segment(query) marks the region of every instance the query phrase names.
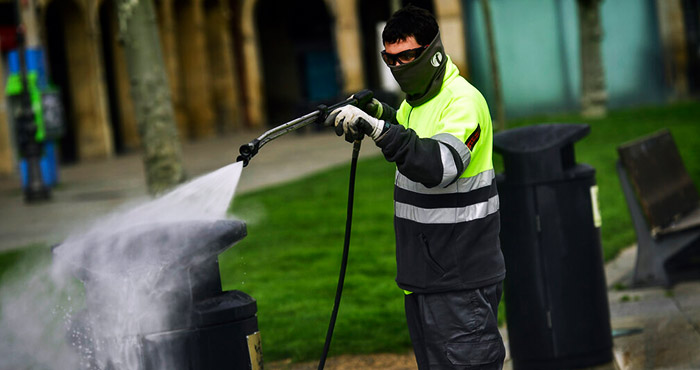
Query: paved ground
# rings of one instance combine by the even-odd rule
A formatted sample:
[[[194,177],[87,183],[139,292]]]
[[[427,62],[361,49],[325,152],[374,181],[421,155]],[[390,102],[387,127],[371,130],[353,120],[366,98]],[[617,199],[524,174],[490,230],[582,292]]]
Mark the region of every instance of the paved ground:
[[[607,266],[609,286],[613,287],[609,293],[611,319],[613,330],[630,331],[634,334],[617,336],[614,340],[614,353],[619,369],[700,369],[700,282],[685,282],[668,289],[658,287],[620,290],[614,288],[617,282],[629,286],[630,275],[633,270],[636,253],[636,248],[629,248],[622,253],[615,262]]]
[[[629,289],[620,290],[613,287],[627,286],[637,252],[633,247],[624,251],[620,257],[606,266],[612,327],[618,333],[627,333],[614,338],[614,362],[598,369],[700,369],[700,282],[681,283],[669,290],[661,288]],[[135,153],[104,161],[86,162],[61,169],[61,185],[53,191],[53,201],[34,205],[24,205],[17,178],[0,179],[0,251],[36,243],[49,244],[59,242],[72,230],[127,203],[147,198],[139,154]],[[328,167],[350,161],[351,146],[331,133],[293,133],[268,144],[243,172],[238,193],[301,177]],[[189,143],[183,146],[186,168],[191,177],[209,172],[234,161],[240,145],[258,136],[262,132],[243,132],[235,135]],[[415,369],[411,353],[403,355],[342,356],[329,360],[327,369]],[[296,369],[315,368],[314,364],[291,364],[277,362],[271,368],[291,368]],[[368,141],[363,147],[361,157],[378,155],[378,149]],[[512,366],[508,359],[504,367],[509,370]]]

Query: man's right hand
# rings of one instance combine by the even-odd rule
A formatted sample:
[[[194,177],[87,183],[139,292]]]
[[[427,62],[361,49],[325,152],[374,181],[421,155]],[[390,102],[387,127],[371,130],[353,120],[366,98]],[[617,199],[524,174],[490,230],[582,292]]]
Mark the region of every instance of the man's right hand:
[[[375,118],[355,106],[347,105],[333,110],[326,120],[326,125],[334,124],[336,133],[339,137],[345,134],[345,140],[352,143],[357,140],[362,140],[365,134],[373,138],[376,142],[381,135],[387,128],[384,121]]]

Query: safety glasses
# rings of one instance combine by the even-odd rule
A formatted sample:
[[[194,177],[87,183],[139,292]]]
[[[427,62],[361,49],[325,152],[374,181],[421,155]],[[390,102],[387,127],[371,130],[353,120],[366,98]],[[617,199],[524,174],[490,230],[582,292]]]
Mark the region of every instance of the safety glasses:
[[[406,50],[396,54],[391,54],[386,52],[386,50],[381,51],[381,54],[384,61],[388,66],[394,66],[398,64],[405,64],[411,62],[420,56],[423,51],[427,48],[427,45],[416,48],[407,50]]]

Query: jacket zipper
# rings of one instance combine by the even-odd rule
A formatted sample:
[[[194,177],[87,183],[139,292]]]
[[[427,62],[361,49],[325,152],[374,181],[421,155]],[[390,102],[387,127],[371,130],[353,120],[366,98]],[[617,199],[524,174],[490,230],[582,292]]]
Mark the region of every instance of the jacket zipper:
[[[410,116],[412,112],[412,110],[415,108],[411,107],[409,111],[408,118],[407,116],[406,128],[408,129],[410,126]]]

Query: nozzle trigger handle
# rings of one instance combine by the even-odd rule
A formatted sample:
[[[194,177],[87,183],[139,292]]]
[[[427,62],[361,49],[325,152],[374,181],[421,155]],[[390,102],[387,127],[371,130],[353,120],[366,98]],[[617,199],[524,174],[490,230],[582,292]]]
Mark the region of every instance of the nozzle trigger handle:
[[[362,109],[371,101],[373,97],[373,93],[370,89],[365,89],[353,94],[353,99],[357,102],[354,105]]]

